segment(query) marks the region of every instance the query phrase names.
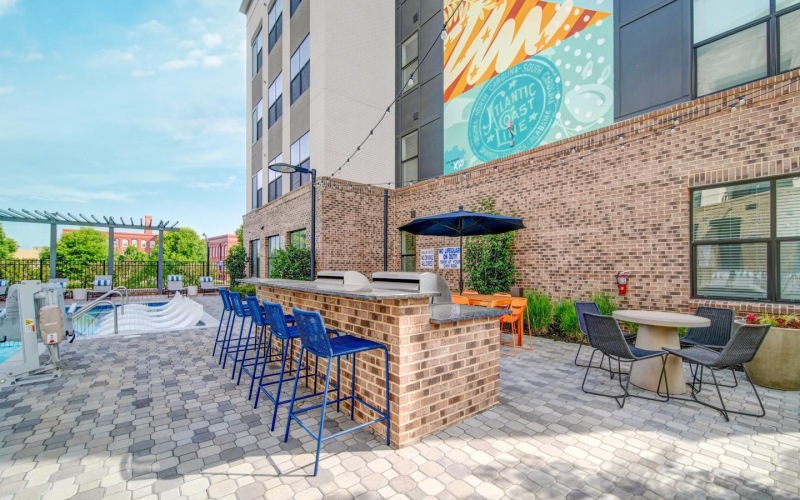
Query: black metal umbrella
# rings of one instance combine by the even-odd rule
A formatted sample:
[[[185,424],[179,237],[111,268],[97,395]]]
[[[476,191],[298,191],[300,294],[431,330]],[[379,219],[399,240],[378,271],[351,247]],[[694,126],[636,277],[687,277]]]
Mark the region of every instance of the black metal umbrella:
[[[418,218],[400,227],[399,230],[418,235],[459,237],[460,252],[463,253],[463,237],[485,235],[500,234],[525,228],[521,218],[503,216],[499,215],[466,211],[460,206],[458,211]],[[460,265],[459,288],[463,291],[463,265]]]

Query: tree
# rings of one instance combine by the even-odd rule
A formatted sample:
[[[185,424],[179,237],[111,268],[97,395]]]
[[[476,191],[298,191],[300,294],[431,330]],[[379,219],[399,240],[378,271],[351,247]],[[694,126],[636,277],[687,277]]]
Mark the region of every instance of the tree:
[[[236,285],[236,280],[245,278],[246,251],[242,245],[233,245],[229,250],[229,254],[225,261],[227,271],[229,275],[231,287],[232,286]]]
[[[164,255],[164,261],[175,262],[186,262],[190,261],[199,262],[203,262],[206,260],[207,252],[205,240],[203,239],[191,228],[184,227],[179,230],[167,232],[164,237],[163,247]],[[158,260],[158,243],[156,239],[156,245],[154,251],[150,254],[150,258],[154,260]]]
[[[12,238],[6,235],[3,229],[2,224],[0,224],[0,260],[6,260],[12,258],[14,253],[18,248],[17,242]]]
[[[105,261],[108,257],[108,236],[92,228],[80,228],[80,229],[66,233],[61,238],[56,247],[57,257],[58,261]],[[50,253],[50,248],[45,248],[41,254],[41,258],[45,260],[49,259]]]
[[[498,235],[476,236],[466,238],[464,246],[464,270],[468,273],[467,286],[483,294],[491,294],[497,292],[507,292],[516,281],[516,271],[513,256],[513,247],[515,239],[514,231]],[[496,214],[494,200],[489,199],[480,201],[476,212]]]
[[[148,260],[148,255],[142,251],[136,246],[131,245],[126,248],[123,254],[117,254],[117,260],[121,261],[142,262]]]
[[[270,278],[277,279],[309,280],[311,265],[311,256],[310,249],[305,247],[289,245],[287,248],[275,250],[270,257],[271,261],[270,268]]]

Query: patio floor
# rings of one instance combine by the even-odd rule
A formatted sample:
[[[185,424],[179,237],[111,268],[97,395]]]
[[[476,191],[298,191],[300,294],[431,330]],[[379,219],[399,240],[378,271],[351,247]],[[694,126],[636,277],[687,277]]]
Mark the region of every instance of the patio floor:
[[[542,339],[536,341],[536,350],[501,360],[501,405],[399,451],[388,447],[366,430],[324,445],[319,476],[312,478],[314,442],[295,425],[289,443],[282,442],[287,410],[282,407],[275,432],[269,430],[272,406],[264,400],[255,411],[247,398],[248,384],[236,386],[210,355],[215,328],[83,341],[63,345],[64,376],[53,383],[0,390],[0,498],[319,498],[382,497],[493,498],[636,497],[665,498],[797,498],[800,494],[800,393],[760,389],[768,414],[763,418],[734,416],[728,423],[714,410],[683,402],[660,403],[630,398],[622,410],[610,399],[583,394],[579,388],[584,371],[572,364],[576,346]],[[219,298],[197,297],[211,315],[219,317]],[[741,383],[730,399],[731,405],[740,404],[750,385]],[[597,370],[592,379],[606,384]]]

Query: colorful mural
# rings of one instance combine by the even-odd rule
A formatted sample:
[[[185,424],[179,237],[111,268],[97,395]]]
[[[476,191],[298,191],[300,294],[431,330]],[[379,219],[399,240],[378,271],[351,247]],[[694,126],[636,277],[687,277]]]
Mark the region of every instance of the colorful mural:
[[[444,0],[444,19],[449,19],[444,49],[444,173],[450,173],[586,132],[613,122],[613,43],[612,0],[574,0],[552,1],[507,0]]]

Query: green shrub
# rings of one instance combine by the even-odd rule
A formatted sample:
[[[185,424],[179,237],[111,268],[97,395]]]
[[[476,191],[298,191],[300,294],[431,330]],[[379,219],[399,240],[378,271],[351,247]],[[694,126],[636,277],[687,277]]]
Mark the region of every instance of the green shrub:
[[[270,257],[270,278],[277,279],[306,280],[310,280],[311,260],[311,256],[310,249],[305,247],[289,245],[286,248],[275,250]]]
[[[604,291],[599,292],[595,292],[590,296],[590,300],[594,302],[598,306],[601,315],[610,316],[618,307],[612,295]]]
[[[232,286],[236,284],[237,280],[245,278],[246,257],[247,257],[245,249],[242,245],[232,245],[229,250],[229,254],[225,261],[230,280]]]
[[[553,314],[554,320],[556,324],[563,334],[570,336],[576,336],[580,333],[579,325],[574,303],[572,299],[567,298],[558,301],[555,306]]]
[[[246,296],[255,296],[256,290],[254,285],[238,285],[230,287],[230,291],[238,293],[244,298]]]
[[[528,311],[528,317],[529,325],[532,331],[536,333],[540,333],[546,330],[553,321],[553,306],[548,295],[533,290],[526,295]]]
[[[482,294],[490,294],[509,291],[511,286],[516,283],[517,272],[514,263],[513,248],[516,231],[502,234],[482,236],[471,236],[464,239],[463,270],[467,276],[466,286]],[[474,212],[497,214],[495,210],[495,203],[493,199],[481,200]]]

